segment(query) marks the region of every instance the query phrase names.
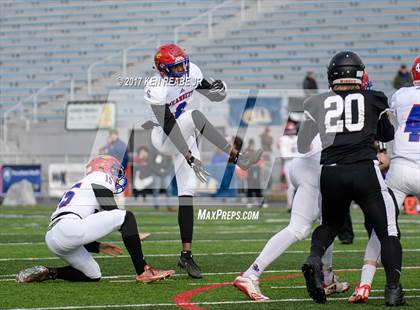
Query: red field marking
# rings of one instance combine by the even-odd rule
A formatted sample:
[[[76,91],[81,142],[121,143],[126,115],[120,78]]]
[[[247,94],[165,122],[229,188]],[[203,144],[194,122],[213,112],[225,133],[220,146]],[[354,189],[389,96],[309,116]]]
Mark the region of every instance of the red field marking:
[[[192,297],[200,293],[218,288],[223,286],[232,285],[233,282],[225,282],[222,283],[207,285],[190,290],[186,291],[175,296],[173,300],[177,306],[183,309],[190,310],[205,310],[205,308],[199,306],[191,302]],[[300,277],[303,275],[297,272],[296,274],[278,275],[268,277],[259,279],[261,281],[269,281],[275,279],[287,279]]]

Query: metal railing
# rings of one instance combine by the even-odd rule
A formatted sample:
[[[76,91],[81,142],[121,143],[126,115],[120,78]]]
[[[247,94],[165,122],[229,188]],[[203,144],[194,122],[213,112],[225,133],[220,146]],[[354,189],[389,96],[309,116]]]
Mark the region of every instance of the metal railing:
[[[230,0],[224,2],[219,5],[215,6],[214,8],[203,13],[181,25],[177,26],[174,30],[174,43],[177,44],[179,43],[180,35],[180,30],[205,18],[207,18],[207,38],[212,40],[213,36],[213,27],[214,13],[219,10],[229,5],[238,5],[240,8],[240,20],[242,21],[246,20],[247,3],[251,2],[250,0],[241,0],[238,4],[238,1]],[[257,1],[256,2],[257,8],[257,12],[262,12],[262,2],[265,0],[252,0],[252,2]]]
[[[234,0],[228,0],[230,1],[226,1],[221,4],[216,6],[212,9],[205,12],[199,15],[185,23],[178,26],[174,29],[174,43],[178,45],[179,39],[180,29],[181,29],[203,19],[203,18],[207,18],[207,27],[208,39],[212,39],[213,37],[213,13],[226,6],[229,4],[234,4]],[[244,0],[241,1],[244,2]],[[241,6],[242,8],[242,3]]]
[[[54,86],[65,81],[70,81],[70,96],[71,100],[74,99],[74,80],[69,78],[64,78],[52,82],[40,89],[35,93],[27,97],[20,101],[15,105],[11,107],[3,113],[3,141],[7,143],[7,130],[8,116],[13,112],[20,109],[21,117],[23,116],[24,108],[24,103],[32,99],[32,120],[37,122],[38,106],[38,97]],[[180,35],[180,30],[204,18],[207,18],[207,33],[209,39],[213,38],[213,21],[214,13],[230,4],[240,6],[240,11],[241,21],[246,20],[246,11],[247,9],[246,2],[250,0],[241,0],[240,2],[233,0],[228,0],[201,14],[174,29],[174,42],[178,43]],[[92,89],[93,69],[99,65],[104,64],[116,57],[121,57],[122,76],[126,76],[128,63],[127,58],[130,51],[136,48],[140,45],[156,40],[156,44],[159,44],[160,40],[154,35],[153,35],[116,53],[110,55],[103,59],[93,63],[87,68],[87,92],[90,97],[93,93]],[[263,0],[256,0],[258,13],[261,9]]]
[[[123,50],[109,56],[97,62],[92,63],[88,68],[87,73],[87,88],[88,95],[92,96],[92,79],[93,81],[92,73],[93,69],[98,65],[107,63],[109,60],[118,57],[122,56],[122,65],[121,63],[122,75],[124,77],[126,77],[127,73],[127,62],[128,52],[138,47],[139,46],[157,39],[155,35],[153,35],[124,49]]]
[[[38,111],[38,97],[54,86],[63,82],[70,82],[70,97],[73,97],[74,93],[74,80],[70,78],[62,78],[64,79],[59,79],[52,82],[43,87],[36,92],[26,97],[20,101],[15,105],[9,108],[3,113],[2,117],[3,121],[2,128],[3,136],[2,136],[4,145],[8,144],[7,143],[8,127],[8,118],[11,113],[20,109],[20,117],[23,118],[24,112],[24,103],[32,100],[32,121],[35,122],[37,121]]]
[[[117,57],[122,57],[122,62],[121,66],[122,72],[122,76],[126,78],[127,72],[127,67],[128,63],[127,60],[129,51],[130,51],[136,48],[140,45],[150,42],[156,41],[156,45],[159,45],[160,41],[156,35],[153,35],[116,53],[109,56],[97,62],[93,63],[88,67],[87,74],[88,95],[92,96],[93,90],[92,92],[93,69],[97,66],[106,63],[110,60]],[[174,29],[174,43],[177,44],[180,32],[180,29],[192,24],[206,16],[207,16],[208,35],[209,39],[213,37],[213,13],[223,8],[229,4],[236,4],[235,0],[228,0],[217,6],[203,13],[181,25],[180,25]],[[241,0],[240,4],[241,12],[241,20],[245,18],[245,11],[246,9],[245,0]],[[258,3],[263,0],[257,0]]]

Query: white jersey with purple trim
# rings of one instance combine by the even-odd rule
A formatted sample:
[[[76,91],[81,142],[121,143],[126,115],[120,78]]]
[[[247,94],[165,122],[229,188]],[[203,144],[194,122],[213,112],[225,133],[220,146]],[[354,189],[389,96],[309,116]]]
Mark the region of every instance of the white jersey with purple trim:
[[[95,213],[96,211],[100,211],[100,207],[94,193],[91,185],[95,184],[103,186],[109,189],[113,192],[115,191],[115,184],[111,176],[103,172],[95,171],[86,176],[78,182],[73,185],[62,197],[56,209],[52,215],[51,219],[55,218],[59,214],[65,212],[69,212],[77,214],[82,218],[85,218],[90,215]]]
[[[393,160],[398,159],[403,159],[416,164],[420,166],[420,86],[414,86],[412,87],[408,87],[402,88],[395,92],[391,99],[391,109],[397,118],[398,126],[395,133],[393,149],[391,158]]]
[[[144,98],[148,104],[158,104],[162,105],[166,104],[170,104],[170,110],[177,119],[185,110],[187,105],[192,99],[194,91],[201,82],[203,78],[202,73],[198,66],[191,62],[188,77],[177,79],[165,79],[158,74],[148,80],[144,90]],[[150,108],[151,119],[155,121],[157,120]]]

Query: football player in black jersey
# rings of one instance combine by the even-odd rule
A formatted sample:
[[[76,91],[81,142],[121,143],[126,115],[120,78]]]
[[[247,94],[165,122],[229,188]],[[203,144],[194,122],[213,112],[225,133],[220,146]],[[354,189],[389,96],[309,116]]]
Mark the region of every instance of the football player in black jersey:
[[[331,91],[310,97],[304,102],[305,118],[298,136],[298,149],[300,153],[308,152],[313,138],[319,133],[322,141],[323,148],[321,156],[322,171],[320,183],[322,198],[322,224],[313,233],[312,238],[311,253],[302,267],[308,291],[313,300],[319,303],[325,303],[326,298],[322,284],[322,268],[321,257],[335,238],[347,215],[352,200],[359,204],[367,222],[371,223],[381,242],[381,255],[386,274],[385,301],[386,306],[397,306],[405,303],[400,278],[402,253],[397,222],[397,209],[392,195],[386,186],[379,170],[374,141],[388,142],[393,139],[394,130],[387,116],[388,102],[384,92],[362,89],[362,82],[365,66],[358,55],[348,50],[335,55],[330,62],[328,69],[328,79]]]

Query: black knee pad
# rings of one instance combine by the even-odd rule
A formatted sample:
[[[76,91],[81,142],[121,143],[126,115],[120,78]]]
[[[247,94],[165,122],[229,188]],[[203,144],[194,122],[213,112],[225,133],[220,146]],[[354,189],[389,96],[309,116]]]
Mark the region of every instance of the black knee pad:
[[[125,237],[131,236],[139,234],[138,233],[137,223],[134,214],[130,211],[126,211],[126,213],[124,221],[122,225],[121,226],[120,231],[122,235],[123,239]]]

